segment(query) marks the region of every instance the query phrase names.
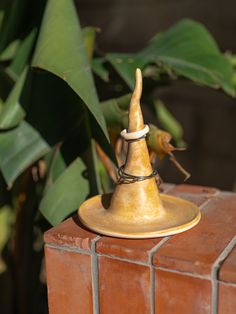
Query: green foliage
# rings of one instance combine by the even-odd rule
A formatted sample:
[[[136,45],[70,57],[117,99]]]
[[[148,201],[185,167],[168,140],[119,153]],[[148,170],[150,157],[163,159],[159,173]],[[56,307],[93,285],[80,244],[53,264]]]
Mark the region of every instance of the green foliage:
[[[18,127],[9,131],[0,133],[0,166],[4,177],[9,186],[12,186],[13,182],[16,178],[20,174],[30,165],[36,161],[50,150],[50,148],[46,141],[42,139],[41,135],[26,122],[22,121]]]
[[[44,216],[53,224],[58,223],[79,206],[91,192],[92,186],[82,175],[83,171],[93,168],[93,176],[97,177],[93,193],[100,191],[96,168],[96,154],[93,139],[103,144],[103,148],[107,152],[108,143],[107,125],[110,131],[118,133],[127,125],[127,112],[130,94],[123,94],[127,89],[126,84],[132,89],[134,82],[134,72],[137,67],[144,69],[145,76],[156,82],[155,88],[161,83],[162,77],[167,76],[168,85],[178,76],[190,79],[197,83],[214,88],[221,88],[230,95],[235,95],[232,80],[233,71],[231,63],[221,54],[213,38],[202,25],[190,20],[181,21],[167,31],[157,34],[143,50],[135,54],[110,54],[92,59],[94,47],[95,29],[90,27],[81,31],[78,17],[72,0],[68,1],[49,0],[46,5],[41,24],[33,25],[23,38],[16,36],[17,32],[16,24],[4,17],[1,61],[9,61],[4,72],[16,81],[4,104],[0,114],[0,127],[3,131],[0,135],[0,168],[7,183],[10,187],[20,175],[61,142],[64,152],[61,157],[64,167],[60,168],[59,176],[51,187],[47,183],[43,189],[44,197],[39,207]],[[118,77],[122,76],[120,97],[107,100],[99,104],[92,73],[93,70],[97,78],[111,84],[109,64],[117,71]],[[183,129],[160,101],[153,99],[153,107],[161,126],[171,133],[178,145],[182,144]],[[87,163],[78,162],[86,152]],[[10,16],[15,16],[17,10],[12,7]],[[60,197],[61,203],[57,206],[58,193],[63,193]],[[152,94],[150,90],[143,98],[148,98]],[[150,66],[154,67],[155,71],[147,71]],[[69,196],[72,206],[66,201]],[[77,190],[76,180],[81,188]],[[52,172],[49,165],[48,173]],[[18,14],[25,14],[22,10]],[[83,139],[86,132],[86,140]]]
[[[183,20],[165,32],[157,34],[150,42],[147,47],[137,54],[108,54],[107,58],[112,64],[121,76],[131,88],[134,86],[134,71],[136,67],[143,68],[151,63],[157,64],[161,70],[174,73],[185,77],[192,80],[197,83],[214,88],[221,88],[227,93],[231,95],[235,95],[235,91],[232,82],[232,66],[220,52],[213,38],[200,23],[189,20]]]
[[[20,104],[20,96],[22,92],[25,83],[27,72],[27,68],[25,68],[25,70],[21,73],[19,78],[12,89],[7,98],[4,105],[0,115],[0,130],[6,130],[15,127],[22,121],[25,116],[25,112],[23,109],[23,105]]]
[[[72,0],[68,1],[49,0],[46,5],[41,24],[31,26],[31,30],[26,33],[25,37],[17,37],[17,29],[11,19],[4,18],[1,61],[6,62],[5,75],[12,79],[14,84],[4,104],[0,114],[0,129],[4,131],[0,135],[0,165],[2,173],[8,185],[12,186],[19,175],[25,171],[46,154],[55,149],[55,145],[61,143],[63,150],[61,157],[64,166],[60,168],[58,178],[52,186],[45,185],[40,209],[44,216],[53,224],[60,222],[81,204],[89,194],[100,191],[100,185],[96,167],[96,152],[94,148],[94,139],[99,142],[107,153],[109,149],[107,129],[118,134],[127,124],[127,113],[130,96],[126,84],[131,90],[134,84],[134,72],[137,67],[144,69],[144,76],[156,82],[153,88],[158,88],[164,76],[168,84],[179,76],[190,79],[197,83],[214,88],[221,88],[230,95],[235,95],[232,81],[233,71],[232,65],[220,52],[213,38],[202,25],[190,20],[181,21],[167,31],[157,34],[142,51],[135,54],[110,54],[93,58],[96,29],[89,27],[81,30],[78,17]],[[171,133],[178,146],[182,145],[183,129],[168,111],[164,104],[154,99],[150,101],[151,89],[143,96],[144,102],[151,103],[162,127]],[[99,103],[97,94],[100,90],[96,90],[92,74],[94,70],[96,81],[104,81],[112,86],[109,64],[116,70],[118,75],[114,82],[114,98]],[[76,176],[79,186],[86,186],[83,193],[71,188],[70,179],[74,183],[74,177],[70,175],[70,167],[78,172]],[[61,198],[62,202],[57,208],[55,200],[60,190],[60,182],[66,182]],[[83,178],[82,173],[86,168],[92,176],[90,182],[85,182],[90,178]],[[86,155],[87,161],[82,168],[77,159]],[[9,12],[15,17],[16,10],[13,6]],[[115,92],[117,82],[121,85],[119,93]],[[71,206],[65,200],[70,194]],[[50,163],[47,172],[51,175]],[[18,13],[24,16],[24,10]],[[93,177],[97,178],[93,184]],[[119,81],[120,76],[124,81]],[[86,133],[86,141],[83,134]]]
[[[14,40],[14,41],[10,43],[0,55],[0,60],[1,62],[8,61],[14,58],[14,57],[19,46],[20,40]]]
[[[45,11],[32,63],[32,67],[42,69],[56,75],[66,82],[77,94],[92,113],[106,135],[108,136],[107,133],[104,118],[100,109],[97,95],[94,84],[87,54],[84,44],[84,40],[74,5],[72,0],[66,1],[50,0],[47,5]],[[87,31],[87,36],[91,36],[90,35]]]
[[[86,177],[86,167],[80,158],[77,158],[68,166],[62,174],[52,185],[48,190],[40,205],[40,209],[43,214],[51,224],[55,224],[59,223],[67,216],[72,213],[77,206],[83,202],[85,198],[89,195],[89,186],[88,181]],[[64,193],[66,187],[68,193]]]
[[[161,127],[170,133],[175,141],[177,146],[179,147],[183,147],[186,145],[183,141],[183,129],[181,125],[175,118],[167,109],[163,102],[159,100],[158,100],[154,102],[154,107]]]

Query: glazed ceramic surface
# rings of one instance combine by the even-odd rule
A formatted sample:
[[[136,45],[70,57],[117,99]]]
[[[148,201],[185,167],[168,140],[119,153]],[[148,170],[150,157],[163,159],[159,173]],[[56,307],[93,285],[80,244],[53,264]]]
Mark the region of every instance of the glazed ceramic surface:
[[[115,237],[132,238],[143,238],[160,237],[179,233],[189,229],[196,225],[200,219],[200,212],[197,206],[192,203],[179,198],[159,193],[155,178],[153,177],[142,181],[117,184],[114,193],[109,195],[99,195],[92,198],[83,203],[79,209],[78,214],[81,221],[86,227],[99,233]],[[150,161],[148,150],[145,138],[135,140],[129,143],[127,156],[124,168],[125,173],[135,176],[149,176],[153,171]],[[140,105],[140,101],[142,90],[142,76],[141,71],[137,68],[136,75],[136,85],[131,100],[129,112],[129,124],[127,133],[137,132],[144,129],[144,123]]]

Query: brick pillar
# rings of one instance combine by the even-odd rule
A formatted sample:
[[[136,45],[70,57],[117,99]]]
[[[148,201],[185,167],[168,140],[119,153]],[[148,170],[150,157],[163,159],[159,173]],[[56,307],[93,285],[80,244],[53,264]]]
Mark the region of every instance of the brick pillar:
[[[80,224],[76,216],[67,220],[45,233],[45,240],[46,268],[50,314],[151,314],[195,314],[206,314],[210,313],[231,314],[236,313],[236,241],[236,194],[227,192],[221,192],[213,188],[184,185],[175,186],[164,184],[164,192],[190,200],[200,206],[202,213],[202,219],[196,227],[179,235],[162,238],[139,240],[132,240],[112,238],[98,235],[87,230]]]

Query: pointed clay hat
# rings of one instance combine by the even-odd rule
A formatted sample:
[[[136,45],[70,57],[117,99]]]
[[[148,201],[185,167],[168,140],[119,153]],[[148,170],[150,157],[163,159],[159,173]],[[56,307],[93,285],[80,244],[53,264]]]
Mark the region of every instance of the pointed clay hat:
[[[142,75],[140,69],[136,69],[136,85],[131,100],[129,112],[129,122],[128,129],[121,132],[122,137],[128,142],[128,151],[125,165],[119,169],[119,174],[120,178],[113,194],[98,195],[89,199],[82,204],[78,211],[79,218],[86,227],[101,234],[117,237],[126,238],[146,238],[159,237],[176,234],[182,232],[191,228],[199,222],[201,215],[198,207],[192,203],[183,199],[159,193],[155,177],[155,172],[152,168],[146,143],[145,136],[148,132],[148,126],[144,125],[143,118],[140,106],[140,101],[142,90]]]

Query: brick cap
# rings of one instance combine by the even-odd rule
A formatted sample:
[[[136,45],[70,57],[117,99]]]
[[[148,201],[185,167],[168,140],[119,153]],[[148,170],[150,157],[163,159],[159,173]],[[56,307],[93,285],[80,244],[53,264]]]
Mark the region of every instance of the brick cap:
[[[88,251],[92,251],[92,244],[96,242],[96,253],[137,263],[153,264],[157,268],[167,269],[180,272],[203,276],[210,277],[216,261],[225,248],[235,235],[236,211],[235,212],[236,200],[236,194],[221,192],[214,188],[186,185],[165,185],[166,193],[179,196],[191,201],[201,207],[203,217],[199,225],[191,230],[175,236],[163,238],[138,240],[134,240],[114,238],[99,235],[85,229],[80,223],[77,216],[70,218],[46,232],[44,238],[46,243],[60,248],[67,247],[74,249],[80,249]],[[236,282],[236,273],[235,266],[236,254],[233,250],[224,263],[220,272],[220,280],[234,282]]]
[[[85,229],[81,224],[76,214],[75,216],[66,220],[60,224],[54,227],[47,231],[44,235],[44,239],[45,243],[57,246],[67,246],[78,249],[87,250],[91,250],[92,241],[97,238],[97,234]]]

